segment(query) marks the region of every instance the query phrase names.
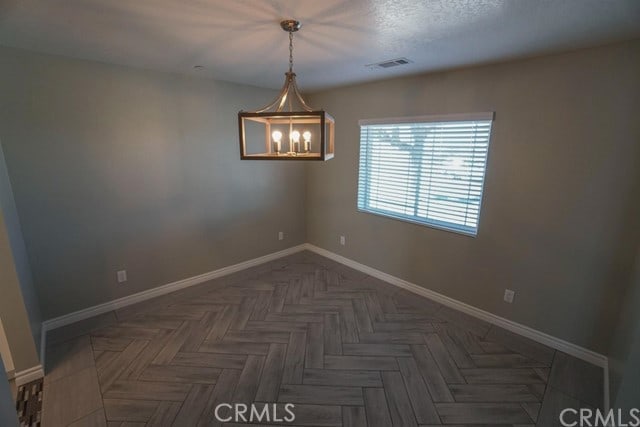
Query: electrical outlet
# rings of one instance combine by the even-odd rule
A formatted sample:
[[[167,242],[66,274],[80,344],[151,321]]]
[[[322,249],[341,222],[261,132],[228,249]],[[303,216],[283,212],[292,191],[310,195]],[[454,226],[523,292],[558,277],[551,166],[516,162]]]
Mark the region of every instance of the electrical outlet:
[[[127,281],[127,274],[126,270],[119,270],[121,271],[117,271],[117,279],[118,283],[123,283]]]
[[[340,243],[343,247],[346,243],[346,240],[344,235],[341,235],[340,238]]]
[[[283,231],[279,231],[278,236],[278,240],[282,241],[283,239],[284,241],[284,233]]]
[[[515,294],[515,291],[509,289],[505,289],[504,296],[504,301],[508,303],[513,303],[514,298]]]

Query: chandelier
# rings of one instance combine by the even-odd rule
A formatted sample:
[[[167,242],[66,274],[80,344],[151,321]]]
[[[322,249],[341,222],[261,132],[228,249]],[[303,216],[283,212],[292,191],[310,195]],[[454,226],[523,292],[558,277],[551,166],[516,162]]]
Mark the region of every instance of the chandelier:
[[[289,68],[285,75],[284,84],[277,98],[264,107],[253,111],[242,111],[238,112],[240,150],[242,160],[328,160],[334,157],[334,119],[325,110],[314,110],[303,100],[296,82],[296,75],[293,71],[293,34],[301,28],[300,22],[295,20],[285,20],[280,23],[281,28],[289,34]]]

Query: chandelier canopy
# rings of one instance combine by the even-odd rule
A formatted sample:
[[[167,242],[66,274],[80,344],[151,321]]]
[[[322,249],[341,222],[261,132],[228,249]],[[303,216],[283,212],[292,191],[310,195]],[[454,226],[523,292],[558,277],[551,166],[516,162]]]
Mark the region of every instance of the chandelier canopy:
[[[293,34],[301,28],[300,22],[295,20],[285,20],[280,23],[282,29],[289,33],[289,68],[285,75],[285,80],[279,95],[270,103],[264,107],[253,111],[242,111],[238,112],[240,152],[242,160],[328,160],[334,157],[334,119],[325,110],[315,110],[308,105],[303,98],[296,83],[296,75],[293,71]]]

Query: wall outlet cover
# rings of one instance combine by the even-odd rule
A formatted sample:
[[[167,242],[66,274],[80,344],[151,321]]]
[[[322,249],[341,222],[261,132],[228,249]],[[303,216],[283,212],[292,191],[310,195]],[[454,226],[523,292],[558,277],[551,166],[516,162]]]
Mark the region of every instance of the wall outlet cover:
[[[127,281],[127,274],[126,270],[121,270],[117,272],[117,279],[118,283],[123,283]]]
[[[284,241],[284,232],[282,231],[281,230],[278,234],[278,240],[282,241],[283,239]]]
[[[340,238],[340,244],[344,246],[346,243],[346,241],[345,236],[341,235]]]
[[[508,303],[513,303],[514,298],[515,294],[515,291],[509,289],[505,289],[504,297],[504,301]]]

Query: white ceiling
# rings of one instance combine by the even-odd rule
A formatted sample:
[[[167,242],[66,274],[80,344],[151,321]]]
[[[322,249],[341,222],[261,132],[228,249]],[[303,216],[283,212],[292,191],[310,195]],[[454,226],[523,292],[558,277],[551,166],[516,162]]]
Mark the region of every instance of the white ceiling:
[[[272,88],[281,87],[288,60],[288,39],[277,23],[284,18],[296,18],[304,24],[294,40],[294,65],[302,90],[319,89],[351,83],[572,49],[640,37],[640,0],[280,0],[0,0],[0,45],[142,68],[182,73],[197,73],[218,79]],[[370,70],[364,65],[405,56],[415,62],[408,65],[384,70]],[[193,65],[204,65],[204,71],[194,71]]]

